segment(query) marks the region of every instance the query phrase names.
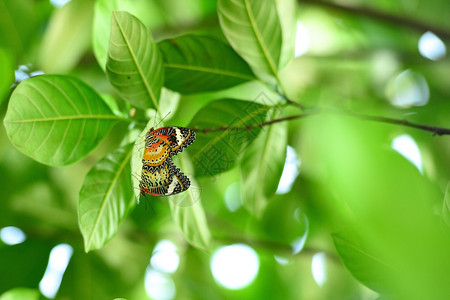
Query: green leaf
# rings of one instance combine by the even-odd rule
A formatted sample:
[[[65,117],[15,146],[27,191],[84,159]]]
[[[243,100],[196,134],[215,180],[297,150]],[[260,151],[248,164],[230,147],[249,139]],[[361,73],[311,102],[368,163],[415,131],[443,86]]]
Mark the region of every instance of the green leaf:
[[[122,148],[117,149],[105,157],[92,168],[86,176],[80,191],[78,209],[78,216],[80,229],[84,239],[85,249],[86,252],[100,248],[114,236],[118,229],[119,225],[134,202],[131,181],[129,175],[131,171],[129,162],[132,152],[132,143]]]
[[[220,24],[225,36],[238,54],[246,60],[253,69],[278,77],[278,69],[281,52],[282,38],[281,27],[274,0],[261,1],[257,0],[219,0],[218,5],[218,12]]]
[[[250,130],[246,130],[246,125],[255,125],[265,121],[265,117],[269,107],[257,103],[231,99],[224,99],[215,101],[209,103],[198,112],[190,122],[189,127],[196,129],[196,142],[190,146],[187,150],[191,155],[194,166],[196,176],[213,176],[231,169],[239,156],[245,149],[258,135],[261,130],[258,126]],[[206,132],[202,129],[214,129]]]
[[[219,90],[227,88],[255,79],[253,74],[247,63],[236,54],[231,47],[215,39],[202,36],[188,35],[173,39],[165,40],[158,44],[160,48],[164,61],[165,75],[165,86],[178,92],[185,94]]]
[[[108,54],[109,41],[103,37],[110,36],[111,32],[111,15],[114,10],[118,10],[118,2],[110,0],[97,0],[94,5],[94,17],[93,21],[92,42],[93,51],[100,67],[105,71]]]
[[[108,59],[106,67],[108,77],[112,85],[115,86],[123,98],[135,106],[143,109],[150,108],[157,108],[164,76],[163,71],[161,55],[151,35],[142,22],[135,17],[125,12],[113,12],[111,33],[108,54]]]
[[[14,146],[27,155],[42,163],[55,166],[67,165],[83,158],[98,145],[116,122],[122,119],[114,115],[98,94],[92,88],[76,78],[66,76],[50,75],[44,75],[31,78],[23,82],[16,88],[11,96],[4,122],[7,134]]]
[[[6,98],[9,92],[14,81],[14,74],[13,59],[11,53],[3,48],[0,48],[0,106]]]
[[[94,14],[92,36],[92,41],[93,51],[99,65],[104,71],[105,69],[107,60],[109,40],[104,38],[110,36],[111,32],[111,18],[113,11],[126,11],[134,15],[145,22],[143,23],[150,28],[158,27],[165,23],[165,16],[161,12],[161,7],[156,3],[150,2],[146,0],[96,0],[94,7]]]
[[[269,198],[275,194],[280,180],[286,158],[287,136],[287,122],[271,124],[268,128],[264,128],[254,142],[245,150],[241,163],[242,184],[246,187],[243,191],[242,196],[242,200],[245,207],[255,215],[260,216],[267,204]],[[278,117],[281,113],[276,109],[271,115],[271,119]]]
[[[297,20],[297,0],[276,0],[276,4],[278,12],[278,16],[283,16],[280,18],[280,22],[282,33],[282,44],[279,67],[280,69],[286,65],[294,56],[295,44]]]
[[[39,300],[40,296],[39,290],[26,288],[21,287],[17,287],[6,292],[1,295],[0,296],[0,300]]]
[[[349,230],[345,230],[332,235],[336,249],[344,264],[354,277],[370,288],[378,292],[382,292],[386,293],[389,289],[390,283],[386,274],[390,274],[397,272],[392,265],[379,255],[381,254],[375,252],[375,248],[367,246],[364,240],[356,232]]]
[[[182,193],[169,197],[169,201],[173,219],[175,223],[180,230],[187,241],[192,245],[200,249],[209,250],[211,245],[211,234],[208,225],[205,212],[201,202],[201,191],[195,179],[192,175],[193,167],[186,155],[181,154],[177,157],[176,162],[182,171],[190,178],[191,184],[188,190]]]
[[[442,220],[450,229],[450,181],[447,185],[443,203],[442,216]]]
[[[93,1],[87,0],[71,1],[59,9],[54,12],[50,20],[41,43],[41,47],[39,53],[39,64],[45,73],[66,73],[72,69],[78,63],[80,59],[90,47],[91,39],[90,33],[92,27]]]

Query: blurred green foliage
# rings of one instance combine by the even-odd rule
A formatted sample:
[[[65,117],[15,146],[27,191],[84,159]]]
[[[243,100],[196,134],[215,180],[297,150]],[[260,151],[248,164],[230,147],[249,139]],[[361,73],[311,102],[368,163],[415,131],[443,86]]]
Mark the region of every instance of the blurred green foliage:
[[[419,53],[418,41],[426,31],[434,32],[448,49],[450,37],[450,14],[447,1],[343,1],[279,0],[261,1],[239,0],[140,1],[122,0],[73,0],[61,7],[53,7],[49,1],[0,0],[0,110],[4,124],[0,130],[0,229],[13,225],[26,233],[26,241],[12,246],[0,241],[0,299],[36,299],[52,247],[63,243],[72,246],[73,253],[55,298],[60,299],[149,299],[145,285],[150,258],[160,240],[170,240],[177,247],[180,263],[175,273],[164,275],[174,282],[176,299],[448,299],[450,295],[450,229],[450,134],[442,134],[450,125],[450,60],[446,55],[434,62]],[[136,206],[143,134],[162,119],[159,126],[189,126],[197,131],[197,141],[174,160],[177,166],[192,179],[189,191],[172,197],[147,197],[156,215],[144,200]],[[239,243],[248,244],[258,253],[260,266],[255,280],[241,290],[226,289],[213,277],[209,264],[213,253],[222,246]],[[293,149],[301,161],[298,175],[287,193],[276,193],[285,164],[287,144]],[[419,169],[392,147],[396,137],[408,135],[417,144],[422,164]],[[423,101],[400,106],[395,101],[403,95]],[[318,281],[314,262],[322,258],[324,281]],[[308,50],[294,58],[294,47]]]

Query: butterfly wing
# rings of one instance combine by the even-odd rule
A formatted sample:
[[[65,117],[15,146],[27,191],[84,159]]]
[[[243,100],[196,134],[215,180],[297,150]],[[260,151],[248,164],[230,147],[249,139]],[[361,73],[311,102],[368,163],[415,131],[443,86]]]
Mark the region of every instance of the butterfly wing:
[[[173,132],[169,139],[169,144],[171,148],[172,152],[172,155],[175,155],[181,152],[195,141],[196,136],[194,131],[188,128],[180,127],[171,127],[173,128]]]
[[[172,148],[171,150],[170,144],[168,140],[170,138],[166,134],[168,133],[166,129],[170,129],[170,127],[166,127],[155,130],[151,129],[147,132],[145,140],[145,147],[143,156],[142,161],[144,165],[148,165],[151,167],[157,167],[162,165],[171,155]]]
[[[190,185],[190,181],[188,177],[181,172],[180,169],[175,166],[169,157],[164,164],[156,168],[144,165],[142,169],[140,187],[142,195],[149,194],[156,196],[168,196],[180,193],[188,189]]]
[[[141,175],[140,189],[142,195],[149,194],[156,196],[168,196],[180,193],[188,189],[190,185],[190,179],[184,174],[173,164],[172,157],[183,151],[186,147],[193,143],[195,139],[195,132],[189,128],[179,127],[164,127],[154,130],[153,128],[148,131],[145,138],[145,147],[142,161],[143,165]]]

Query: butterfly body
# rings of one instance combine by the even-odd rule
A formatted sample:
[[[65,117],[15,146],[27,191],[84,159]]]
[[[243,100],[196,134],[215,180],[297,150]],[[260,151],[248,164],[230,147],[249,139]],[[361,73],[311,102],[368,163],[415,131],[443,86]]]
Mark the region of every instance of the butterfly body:
[[[190,129],[182,127],[163,127],[156,130],[152,128],[146,133],[144,153],[142,160],[143,165],[141,173],[140,189],[142,195],[148,194],[156,196],[168,196],[180,193],[188,189],[190,185],[190,181],[188,177],[179,170],[173,163],[172,157],[183,151],[188,146],[194,142],[195,138],[195,132]]]

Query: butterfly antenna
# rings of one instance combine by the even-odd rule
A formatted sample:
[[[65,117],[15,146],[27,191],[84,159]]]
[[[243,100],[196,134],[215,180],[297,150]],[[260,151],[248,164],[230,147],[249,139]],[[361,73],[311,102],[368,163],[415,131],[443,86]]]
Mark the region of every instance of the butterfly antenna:
[[[154,124],[154,128],[156,128],[158,124],[162,122],[171,112],[170,110],[155,126]]]
[[[151,204],[150,200],[147,198],[148,197],[144,195],[144,197],[146,200],[145,209],[147,209],[147,203],[148,203],[152,210],[155,216],[157,215],[156,212]]]

